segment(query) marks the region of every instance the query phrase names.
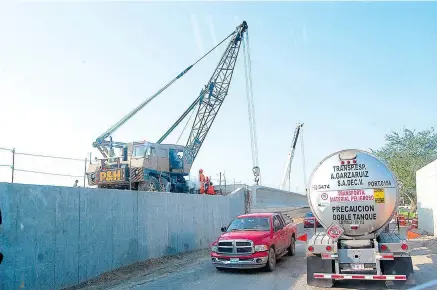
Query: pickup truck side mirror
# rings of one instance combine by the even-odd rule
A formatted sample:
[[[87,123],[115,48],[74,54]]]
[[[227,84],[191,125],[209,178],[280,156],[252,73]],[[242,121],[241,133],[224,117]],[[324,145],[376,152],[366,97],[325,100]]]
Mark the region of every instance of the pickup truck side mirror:
[[[221,227],[221,232],[226,232],[227,228],[226,230],[226,227]]]

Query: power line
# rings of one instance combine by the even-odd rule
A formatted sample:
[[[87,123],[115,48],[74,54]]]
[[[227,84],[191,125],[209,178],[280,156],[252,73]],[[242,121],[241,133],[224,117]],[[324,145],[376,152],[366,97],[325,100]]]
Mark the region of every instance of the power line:
[[[65,157],[54,156],[46,155],[35,154],[19,152],[15,152],[16,155],[20,155],[36,157],[42,157],[46,158],[61,159],[65,160],[80,161],[85,161],[86,159],[73,158]]]
[[[15,171],[17,171],[29,173],[34,173],[47,175],[51,175],[60,176],[69,177],[82,178],[83,176],[84,175],[79,176],[66,174],[53,173],[47,172],[34,171],[30,170],[19,169],[15,169]]]
[[[301,144],[302,160],[303,172],[304,178],[304,182],[305,194],[307,190],[307,183],[306,166],[305,156],[304,145],[304,138],[303,131],[302,129],[301,136]]]

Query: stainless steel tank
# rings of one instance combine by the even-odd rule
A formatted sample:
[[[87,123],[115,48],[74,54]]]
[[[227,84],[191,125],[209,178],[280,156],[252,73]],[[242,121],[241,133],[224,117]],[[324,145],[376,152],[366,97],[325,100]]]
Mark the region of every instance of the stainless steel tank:
[[[383,228],[392,218],[397,208],[399,196],[397,181],[394,175],[383,162],[371,154],[361,150],[349,149],[334,153],[324,159],[315,169],[311,175],[308,194],[308,202],[315,216],[325,228],[334,223],[343,228],[345,236],[356,237],[374,233]]]

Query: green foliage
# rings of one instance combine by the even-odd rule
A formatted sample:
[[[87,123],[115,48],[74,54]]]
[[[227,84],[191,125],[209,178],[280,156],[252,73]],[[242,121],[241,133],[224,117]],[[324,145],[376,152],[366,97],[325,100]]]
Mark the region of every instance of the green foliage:
[[[395,174],[400,184],[401,196],[415,204],[416,200],[416,190],[415,177],[416,171],[437,158],[437,134],[433,128],[418,132],[404,128],[401,133],[392,131],[385,136],[386,143],[383,147],[376,151],[372,150],[374,154],[384,160]]]

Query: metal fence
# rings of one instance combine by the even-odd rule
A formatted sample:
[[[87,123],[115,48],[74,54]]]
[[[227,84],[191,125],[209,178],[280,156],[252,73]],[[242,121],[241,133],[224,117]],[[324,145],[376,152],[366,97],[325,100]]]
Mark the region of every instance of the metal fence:
[[[87,183],[86,174],[87,167],[91,158],[90,153],[88,158],[77,158],[56,156],[17,151],[15,148],[4,148],[0,147],[0,182],[22,183],[35,184],[41,184],[65,186],[73,186],[75,179],[79,181],[78,186],[88,187]],[[223,194],[228,194],[236,189],[247,186],[244,182],[228,177],[223,174],[218,173],[208,177],[210,178],[216,189],[221,189]],[[198,175],[193,175],[188,178],[198,184]]]
[[[86,188],[86,171],[89,160],[88,158],[81,159],[77,158],[55,156],[17,151],[15,148],[0,148],[0,181],[15,183],[27,183],[72,186],[77,179],[79,187],[82,183]]]

